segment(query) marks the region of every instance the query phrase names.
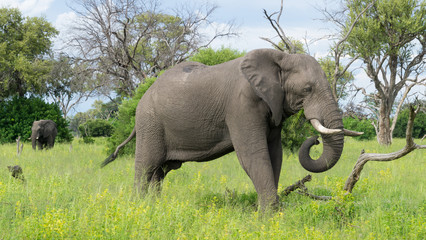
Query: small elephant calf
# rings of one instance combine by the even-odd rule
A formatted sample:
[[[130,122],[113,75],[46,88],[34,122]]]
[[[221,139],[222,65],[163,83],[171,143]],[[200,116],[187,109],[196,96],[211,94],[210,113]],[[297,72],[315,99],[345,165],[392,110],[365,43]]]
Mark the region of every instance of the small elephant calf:
[[[13,174],[11,174],[14,178],[22,180],[23,182],[25,181],[22,168],[18,165],[14,165],[16,166],[7,166],[8,170]]]

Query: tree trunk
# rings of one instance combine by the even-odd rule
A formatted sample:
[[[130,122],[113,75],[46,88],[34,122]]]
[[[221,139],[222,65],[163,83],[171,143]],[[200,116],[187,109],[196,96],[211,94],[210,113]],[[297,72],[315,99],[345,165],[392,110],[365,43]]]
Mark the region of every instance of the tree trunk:
[[[391,145],[392,143],[392,135],[393,131],[391,128],[390,113],[391,109],[388,108],[386,104],[382,102],[380,105],[379,117],[378,126],[377,133],[376,131],[378,143],[382,145]]]

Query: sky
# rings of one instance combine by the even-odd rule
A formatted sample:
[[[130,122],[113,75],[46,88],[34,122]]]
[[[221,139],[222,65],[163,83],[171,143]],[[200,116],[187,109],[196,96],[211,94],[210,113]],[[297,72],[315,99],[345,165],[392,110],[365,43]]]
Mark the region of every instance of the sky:
[[[212,48],[228,47],[242,51],[248,51],[260,48],[271,48],[271,44],[259,38],[262,37],[271,38],[275,43],[279,41],[275,32],[268,21],[264,16],[263,9],[270,13],[279,11],[281,4],[281,0],[208,0],[208,2],[214,4],[218,7],[213,15],[214,24],[226,24],[232,21],[237,27],[237,31],[240,35],[234,38],[217,40],[212,43]],[[284,9],[280,20],[280,24],[287,36],[305,42],[305,39],[309,44],[309,54],[317,58],[324,57],[329,53],[329,46],[333,41],[324,37],[333,33],[333,27],[320,20],[324,17],[316,8],[325,6],[325,0],[284,0]],[[72,5],[72,0],[0,0],[0,7],[18,7],[24,16],[35,17],[45,17],[60,33],[55,42],[55,47],[60,48],[61,44],[61,40],[67,32],[68,25],[77,17],[68,5]],[[196,4],[200,2],[195,0],[160,0],[161,4],[161,8],[167,11],[174,8],[179,4],[186,3]],[[77,111],[85,111],[91,108],[91,103],[89,102],[80,105]],[[367,79],[363,71],[357,71],[355,74],[357,79]],[[207,34],[211,29],[205,29]],[[331,4],[332,0],[328,0],[329,4]]]
[[[218,6],[213,15],[213,20],[215,24],[226,24],[232,20],[235,24],[241,36],[229,39],[220,39],[213,42],[211,47],[218,48],[221,46],[229,47],[243,51],[248,51],[259,48],[270,48],[271,44],[259,38],[266,37],[278,41],[276,34],[263,14],[263,9],[265,9],[270,13],[278,11],[280,7],[281,0],[208,0],[208,2]],[[300,40],[305,38],[309,40],[318,39],[326,35],[330,34],[330,30],[326,30],[324,22],[317,19],[323,18],[321,14],[316,8],[324,0],[300,0],[296,1],[284,0],[284,11],[280,23],[287,35]],[[61,34],[57,37],[60,38],[67,32],[67,26],[76,16],[68,6],[73,4],[71,0],[0,0],[0,7],[18,7],[25,17],[43,16],[59,30]],[[325,56],[328,52],[328,45],[332,42],[327,40],[323,40],[310,44],[310,49],[311,55],[318,56]],[[174,8],[179,4],[187,2],[194,4],[201,2],[194,0],[160,0],[162,8],[166,10]]]

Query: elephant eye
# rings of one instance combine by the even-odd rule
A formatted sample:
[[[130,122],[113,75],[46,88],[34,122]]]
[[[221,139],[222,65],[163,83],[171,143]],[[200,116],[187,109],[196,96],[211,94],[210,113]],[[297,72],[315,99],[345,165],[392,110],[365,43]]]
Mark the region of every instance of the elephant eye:
[[[312,92],[312,88],[313,87],[309,86],[303,89],[304,94],[305,93],[309,93]]]

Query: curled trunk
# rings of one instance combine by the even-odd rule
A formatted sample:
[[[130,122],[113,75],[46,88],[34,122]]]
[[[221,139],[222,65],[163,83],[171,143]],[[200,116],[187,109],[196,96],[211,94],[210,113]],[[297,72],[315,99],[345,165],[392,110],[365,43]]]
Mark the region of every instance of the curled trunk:
[[[299,151],[299,160],[302,166],[307,170],[314,173],[323,172],[328,170],[334,166],[340,158],[343,150],[344,140],[344,136],[343,132],[341,133],[328,135],[326,134],[321,134],[323,141],[323,152],[321,156],[316,160],[312,159],[309,154],[310,148],[314,145],[319,144],[318,136],[307,139],[302,145]],[[343,129],[342,119],[340,115],[336,115],[336,117],[326,125],[327,128],[336,129]]]

